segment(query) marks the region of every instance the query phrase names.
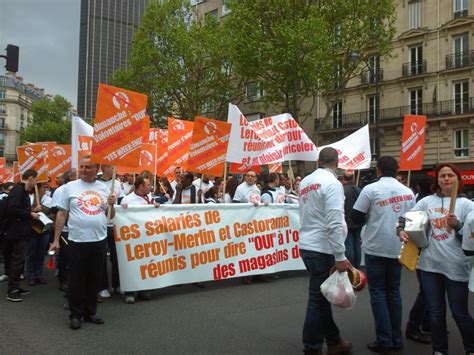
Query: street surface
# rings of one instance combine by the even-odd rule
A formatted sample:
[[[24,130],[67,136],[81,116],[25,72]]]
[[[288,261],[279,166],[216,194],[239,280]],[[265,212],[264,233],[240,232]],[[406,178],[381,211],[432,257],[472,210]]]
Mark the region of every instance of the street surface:
[[[154,291],[152,301],[139,301],[133,305],[124,304],[123,296],[115,295],[98,306],[98,314],[106,320],[104,326],[85,323],[79,331],[69,330],[68,311],[63,309],[64,298],[51,271],[46,270],[48,285],[39,285],[29,288],[32,292],[20,303],[11,303],[5,299],[7,282],[0,282],[0,354],[210,354],[302,354],[301,334],[307,298],[307,274],[302,271],[281,273],[279,279],[244,286],[238,278],[216,282],[207,282],[205,290],[188,285],[167,288]],[[353,354],[374,354],[366,348],[366,344],[374,340],[374,328],[368,293],[367,288],[360,293],[354,311],[335,309],[335,318],[344,338],[353,342],[354,346]],[[415,275],[404,271],[402,278],[403,313],[405,326],[409,310],[416,296],[418,286]],[[450,354],[464,354],[460,336],[448,309],[448,321]],[[431,347],[405,340],[403,352],[397,354],[416,355],[430,354]],[[470,312],[474,314],[474,295],[470,293]]]

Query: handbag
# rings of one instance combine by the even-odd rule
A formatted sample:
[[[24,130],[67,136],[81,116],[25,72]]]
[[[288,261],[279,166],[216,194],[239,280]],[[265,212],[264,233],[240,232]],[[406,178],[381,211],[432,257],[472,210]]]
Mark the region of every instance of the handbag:
[[[426,248],[429,244],[429,240],[428,235],[430,226],[427,212],[423,211],[410,211],[405,213],[405,226],[404,230],[409,236],[411,241],[419,248]]]
[[[398,258],[401,265],[405,267],[407,270],[412,272],[415,271],[417,263],[419,258],[420,250],[416,244],[413,241],[409,240],[407,242],[403,242],[401,249],[400,254]]]

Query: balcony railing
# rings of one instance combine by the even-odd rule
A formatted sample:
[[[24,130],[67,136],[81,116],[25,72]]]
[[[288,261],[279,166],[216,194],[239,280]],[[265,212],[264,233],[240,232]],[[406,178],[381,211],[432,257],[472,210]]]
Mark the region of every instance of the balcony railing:
[[[402,66],[402,76],[406,77],[408,76],[412,76],[424,74],[427,72],[427,63],[426,59],[421,61],[412,62],[404,63]]]
[[[459,68],[470,66],[474,66],[474,51],[463,51],[465,52],[461,52],[449,55],[446,56],[446,68],[448,69]]]
[[[416,114],[425,115],[429,118],[443,117],[448,116],[474,113],[474,97],[470,97],[468,101],[451,100],[428,103],[423,104],[415,109],[410,106],[402,106],[383,109],[379,110],[380,124],[398,123],[402,123],[404,115],[409,114]],[[374,111],[364,111],[355,113],[343,114],[342,119],[338,128],[357,128],[368,123],[375,124],[375,118]],[[325,130],[334,128],[331,116],[328,120],[317,119],[316,122],[319,122],[319,129]]]
[[[468,15],[468,11],[469,10],[466,9],[462,10],[454,11],[454,17],[455,19],[460,18],[466,17]]]
[[[364,84],[372,84],[377,83],[383,81],[383,69],[378,68],[375,72],[375,70],[365,71],[361,73],[361,83]]]

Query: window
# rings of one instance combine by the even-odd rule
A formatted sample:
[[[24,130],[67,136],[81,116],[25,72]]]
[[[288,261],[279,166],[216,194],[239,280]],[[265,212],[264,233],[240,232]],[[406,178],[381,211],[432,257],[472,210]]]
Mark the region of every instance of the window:
[[[0,79],[0,86],[5,86],[7,81],[7,78],[3,76],[1,76]]]
[[[411,47],[409,50],[409,63],[410,61],[407,75],[415,75],[422,74],[423,72],[423,49],[422,45],[417,45],[419,46]]]
[[[342,127],[342,102],[338,102],[333,106],[332,115],[332,128],[338,128]]]
[[[462,114],[468,112],[469,98],[469,82],[467,81],[462,81],[464,82],[459,82],[454,84],[454,96],[455,114]]]
[[[4,157],[4,148],[2,148],[4,147],[0,148],[0,157]]]
[[[4,90],[0,90],[0,99],[5,99],[6,93],[6,91]]]
[[[411,89],[409,92],[409,97],[410,113],[413,114],[417,115],[422,114],[422,88],[418,88],[416,89]]]
[[[230,0],[222,0],[222,15],[226,15],[227,14],[231,11],[229,7],[229,4]]]
[[[225,76],[230,77],[232,73],[232,66],[230,62],[226,60],[226,61],[223,62],[221,69],[222,72]]]
[[[372,161],[376,161],[377,159],[377,153],[376,142],[376,138],[374,137],[370,137],[370,143],[371,155],[371,159]]]
[[[409,29],[413,29],[421,27],[421,5],[422,5],[420,0],[411,0],[408,5],[409,23]]]
[[[370,95],[372,96],[368,96],[368,123],[371,124],[375,124],[376,122],[377,116],[379,112],[380,108],[380,103],[379,96],[377,95]]]
[[[248,83],[246,86],[246,97],[248,101],[254,101],[258,100],[262,95],[263,97],[263,92],[259,87],[258,83],[256,82],[251,82],[253,83]]]
[[[370,71],[369,76],[370,83],[377,83],[381,81],[380,58],[380,56],[371,56],[369,59],[369,67]]]
[[[5,143],[5,134],[4,132],[0,132],[0,145],[4,145]]]
[[[457,157],[465,157],[469,156],[469,131],[466,129],[457,129],[459,130],[454,130],[453,134],[454,134],[453,140],[454,148],[454,156]]]
[[[218,21],[218,11],[216,8],[215,10],[208,12],[205,14],[206,20],[207,22],[210,19],[214,19],[214,20]]]
[[[454,18],[464,17],[468,15],[468,0],[453,0],[453,8]]]
[[[457,36],[453,38],[454,67],[463,67],[469,64],[469,38],[468,34],[462,34],[464,35]]]
[[[5,104],[0,104],[0,113],[6,113],[6,108]]]
[[[190,0],[190,5],[193,6],[197,5],[204,2],[206,0]]]
[[[5,128],[5,118],[1,117],[3,118],[0,118],[0,128]]]

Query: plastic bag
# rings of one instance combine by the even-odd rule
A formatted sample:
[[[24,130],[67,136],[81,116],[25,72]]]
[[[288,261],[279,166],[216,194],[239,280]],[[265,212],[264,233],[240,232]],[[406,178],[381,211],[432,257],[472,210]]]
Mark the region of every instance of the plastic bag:
[[[339,307],[347,309],[352,309],[356,301],[356,296],[348,276],[348,274],[345,270],[344,272],[335,272],[330,275],[323,283],[320,288],[322,293],[327,300],[332,304]]]

